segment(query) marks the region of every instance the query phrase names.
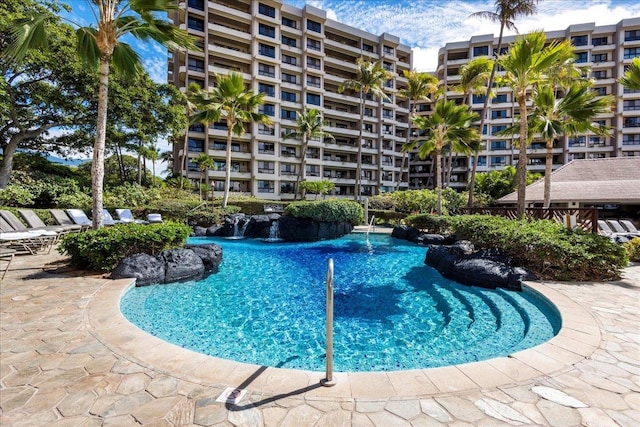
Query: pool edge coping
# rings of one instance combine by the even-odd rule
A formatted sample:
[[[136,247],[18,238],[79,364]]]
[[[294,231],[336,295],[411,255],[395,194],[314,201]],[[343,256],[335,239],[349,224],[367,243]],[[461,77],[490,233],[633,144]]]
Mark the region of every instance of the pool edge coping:
[[[126,319],[120,310],[120,300],[130,287],[135,286],[135,279],[110,280],[93,294],[87,306],[86,319],[87,330],[113,352],[148,369],[200,385],[219,388],[234,387],[248,389],[251,393],[301,395],[305,398],[362,399],[381,399],[432,396],[519,384],[566,370],[592,354],[599,346],[602,338],[599,326],[592,314],[565,295],[541,282],[526,282],[526,285],[552,302],[561,315],[562,325],[558,334],[550,340],[534,347],[501,357],[481,361],[443,367],[383,372],[341,372],[333,373],[338,385],[329,388],[317,386],[326,374],[319,372],[268,367],[237,362],[206,355],[171,344],[142,330]]]

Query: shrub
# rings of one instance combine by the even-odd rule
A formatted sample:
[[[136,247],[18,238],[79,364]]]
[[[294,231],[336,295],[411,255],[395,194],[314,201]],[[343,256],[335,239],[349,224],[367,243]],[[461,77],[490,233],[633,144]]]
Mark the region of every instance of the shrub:
[[[148,192],[145,188],[136,184],[127,183],[112,188],[104,192],[104,205],[108,207],[118,208],[125,207],[132,208],[142,206],[148,203],[150,199]]]
[[[31,191],[25,188],[18,185],[9,185],[4,189],[0,189],[0,205],[5,206],[19,207],[20,206],[31,206],[34,201],[34,196]]]
[[[160,224],[125,224],[77,233],[68,234],[63,237],[58,247],[58,252],[69,254],[72,265],[93,270],[112,270],[123,258],[136,253],[145,253],[154,255],[163,250],[183,246],[191,232],[191,228],[184,224],[167,222]]]
[[[631,261],[636,262],[640,262],[640,238],[636,237],[629,242],[624,244],[625,249],[628,257]]]
[[[288,204],[288,202],[283,202],[263,200],[233,200],[233,205],[239,207],[239,211],[244,213],[248,215],[260,215],[264,214],[264,205],[275,206],[280,206],[284,209]]]
[[[393,194],[396,193],[382,193],[368,198],[369,208],[371,210],[381,210],[390,211],[394,209],[395,205]]]
[[[392,211],[390,210],[377,210],[369,209],[369,216],[375,216],[375,223],[386,223],[397,224],[401,222],[407,217],[406,213]]]
[[[450,230],[450,218],[452,217],[427,214],[417,214],[408,216],[405,220],[407,224],[412,226],[417,229],[431,233],[448,233]]]
[[[607,280],[619,278],[621,269],[627,265],[628,261],[623,247],[612,242],[606,237],[579,229],[567,230],[561,223],[545,220],[515,220],[494,216],[471,215],[451,217],[450,222],[457,238],[469,240],[478,248],[500,249],[514,260],[516,264],[526,267],[545,278],[560,280]]]
[[[338,199],[331,199],[333,200],[307,202],[305,201],[293,202],[286,207],[284,213],[291,216],[299,218],[309,218],[318,221],[330,222],[339,221],[347,221],[354,225],[358,225],[362,223],[364,216],[364,211],[360,204],[354,201]]]
[[[208,227],[212,225],[221,223],[227,215],[240,212],[240,208],[236,206],[227,206],[226,210],[219,207],[210,208],[212,207],[206,207],[193,211],[188,212],[187,217],[187,223],[191,226],[195,226]]]
[[[92,198],[88,195],[84,193],[80,192],[75,193],[67,194],[60,195],[57,200],[57,208],[75,208],[87,210],[87,209],[91,209],[92,203]]]

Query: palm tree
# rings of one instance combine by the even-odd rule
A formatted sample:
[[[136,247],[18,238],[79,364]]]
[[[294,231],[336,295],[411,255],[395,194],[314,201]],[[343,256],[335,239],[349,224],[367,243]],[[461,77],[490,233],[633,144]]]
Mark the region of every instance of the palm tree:
[[[215,164],[213,158],[206,153],[202,153],[193,159],[193,163],[197,165],[201,173],[200,180],[200,197],[202,200],[202,188],[203,176],[205,180],[205,185],[207,189],[209,185],[208,176],[208,170],[214,168]],[[207,195],[205,193],[205,200],[207,199]]]
[[[355,196],[355,200],[359,200],[361,191],[361,179],[362,147],[363,143],[362,136],[363,132],[365,103],[369,96],[386,100],[389,99],[383,90],[384,85],[391,76],[382,66],[380,62],[369,62],[360,57],[356,62],[357,68],[356,77],[352,79],[346,80],[339,86],[338,93],[342,93],[346,90],[352,90],[358,92],[360,96],[360,113],[357,161]]]
[[[576,82],[571,85],[563,98],[557,99],[553,87],[549,85],[537,86],[532,98],[533,108],[529,118],[529,131],[533,133],[539,133],[546,143],[546,159],[544,181],[544,207],[549,208],[550,202],[552,158],[553,140],[564,134],[576,135],[574,134],[590,131],[603,136],[608,134],[608,129],[595,126],[593,122],[598,114],[609,112],[613,101],[612,96],[599,97],[597,93],[589,90],[590,85],[582,82]]]
[[[640,91],[640,58],[634,58],[631,63],[626,70],[624,74],[618,81],[626,88],[633,91]]]
[[[486,57],[477,57],[461,67],[460,72],[460,80],[459,84],[453,87],[452,90],[463,94],[463,105],[469,105],[469,99],[473,93],[486,95],[485,100],[491,96],[488,90],[489,85],[485,86],[490,74],[493,69],[494,61]],[[449,166],[447,170],[447,182],[449,182],[451,174],[453,148],[449,152]],[[478,149],[474,154],[474,159],[472,175],[475,174],[479,151],[481,147],[476,145]]]
[[[195,83],[190,83],[187,88],[186,93],[183,99],[183,104],[187,122],[187,128],[185,129],[182,152],[182,156],[180,156],[180,176],[184,178],[186,169],[188,157],[188,138],[189,128],[192,123],[191,118],[197,107],[194,102],[194,98],[197,98],[198,94],[202,92],[201,87]],[[180,188],[183,189],[184,180],[180,179]]]
[[[439,100],[435,105],[433,113],[428,116],[418,116],[411,119],[418,129],[425,132],[427,139],[422,141],[418,141],[418,156],[424,158],[429,154],[434,151],[436,155],[436,179],[437,199],[436,210],[437,214],[442,214],[442,151],[446,146],[466,141],[472,141],[480,139],[476,129],[471,126],[478,119],[478,115],[471,112],[466,105],[456,105],[454,101]]]
[[[94,14],[97,20],[97,28],[92,26],[77,26],[77,54],[90,65],[98,64],[99,72],[98,112],[91,173],[92,178],[93,212],[101,212],[103,207],[104,161],[106,133],[109,75],[111,65],[126,75],[136,75],[142,71],[140,58],[127,43],[121,42],[124,36],[131,35],[141,40],[148,41],[153,40],[170,49],[181,47],[189,48],[194,47],[191,37],[168,21],[156,17],[157,13],[163,14],[178,8],[177,2],[170,0],[92,0],[91,4],[95,5]],[[11,41],[4,54],[18,61],[22,60],[29,49],[46,47],[47,34],[44,15],[32,15],[16,22],[10,33]],[[97,229],[103,226],[102,215],[93,215],[93,227]]]
[[[497,59],[502,49],[502,45],[504,30],[506,28],[513,31],[518,31],[513,20],[519,16],[529,16],[536,13],[537,4],[540,0],[494,0],[495,11],[482,11],[471,14],[470,17],[476,17],[484,19],[488,19],[494,22],[500,23],[500,26],[497,49],[494,53],[495,59],[487,85],[488,88],[492,89],[497,69]],[[473,207],[473,203],[475,182],[475,175],[477,170],[478,154],[475,155],[469,187],[469,192],[468,207]],[[488,109],[489,97],[485,97],[480,122],[480,132],[483,133]]]
[[[298,113],[296,118],[297,124],[296,130],[285,135],[284,139],[302,139],[301,156],[300,164],[296,184],[294,196],[295,201],[297,198],[298,192],[300,192],[300,182],[306,180],[306,154],[310,138],[326,138],[335,139],[331,134],[323,130],[323,127],[328,125],[322,119],[321,111],[315,109],[305,110],[301,113]]]
[[[199,110],[192,116],[192,122],[198,122],[206,125],[225,119],[227,127],[226,170],[225,188],[222,207],[226,209],[229,197],[231,178],[231,147],[233,135],[240,136],[245,133],[244,123],[254,123],[271,124],[270,119],[266,115],[256,111],[258,107],[264,103],[264,93],[255,94],[252,90],[246,90],[242,75],[232,72],[228,76],[218,76],[216,88],[207,93],[203,92],[193,98]]]
[[[412,114],[418,101],[428,99],[438,91],[438,79],[434,76],[425,72],[411,71],[404,70],[403,74],[407,81],[407,88],[399,91],[398,96],[409,100],[409,112]],[[401,166],[396,184],[396,191],[399,190],[403,172],[406,163],[407,153],[410,149],[404,149],[411,147],[410,138],[410,133],[408,131],[406,141],[402,148],[403,157]]]
[[[546,37],[544,32],[535,32],[523,37],[519,37],[511,47],[508,53],[498,59],[499,65],[505,70],[505,74],[498,79],[500,84],[511,87],[519,107],[520,124],[518,149],[519,153],[517,167],[517,218],[522,218],[524,214],[526,189],[528,125],[527,102],[529,98],[529,88],[533,85],[537,85],[547,81],[547,72],[557,64],[566,63],[574,58],[574,49],[569,40],[561,41],[553,41],[546,45]]]

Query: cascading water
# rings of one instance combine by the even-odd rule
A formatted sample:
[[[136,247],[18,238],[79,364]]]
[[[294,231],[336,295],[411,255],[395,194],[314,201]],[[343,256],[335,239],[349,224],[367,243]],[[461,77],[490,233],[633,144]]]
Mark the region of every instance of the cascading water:
[[[282,241],[282,240],[279,235],[279,221],[275,220],[277,221],[272,222],[270,228],[269,233],[269,237],[264,239],[262,239],[266,242],[277,242]]]
[[[244,234],[246,230],[249,223],[250,222],[246,219],[241,228],[239,224],[241,217],[237,216],[233,218],[233,235],[226,238],[232,240],[245,239]]]

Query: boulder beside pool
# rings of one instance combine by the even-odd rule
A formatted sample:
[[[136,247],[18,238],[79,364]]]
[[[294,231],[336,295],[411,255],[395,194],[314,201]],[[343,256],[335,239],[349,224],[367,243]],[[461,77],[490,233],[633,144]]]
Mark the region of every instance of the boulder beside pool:
[[[111,279],[136,278],[136,286],[143,286],[155,284],[171,283],[192,280],[199,280],[216,271],[222,260],[222,248],[214,244],[206,245],[192,245],[182,248],[166,250],[155,256],[147,254],[134,254],[123,259],[113,271],[111,275]]]

